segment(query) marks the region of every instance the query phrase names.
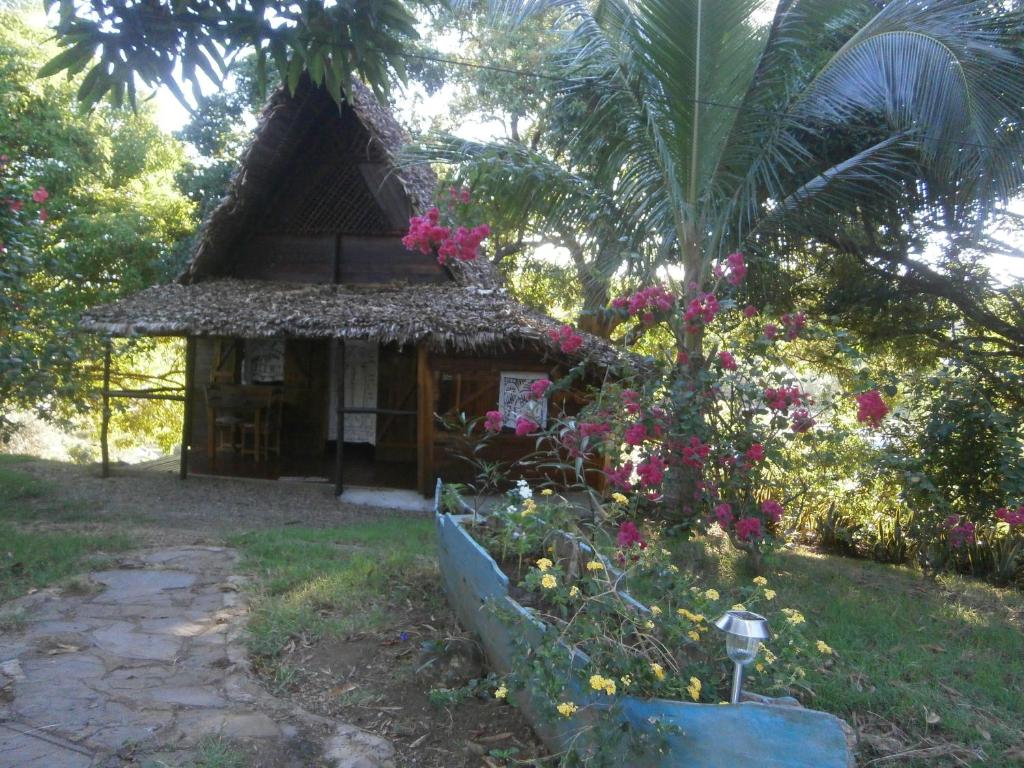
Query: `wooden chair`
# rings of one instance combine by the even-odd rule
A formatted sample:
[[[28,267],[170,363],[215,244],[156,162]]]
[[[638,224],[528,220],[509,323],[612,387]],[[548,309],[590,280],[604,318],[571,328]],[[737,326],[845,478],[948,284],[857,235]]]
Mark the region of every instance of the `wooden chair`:
[[[226,449],[237,450],[241,447],[241,428],[245,420],[241,412],[241,403],[236,392],[217,384],[212,384],[205,388],[209,429],[208,436],[208,451],[211,458],[219,451]]]
[[[280,457],[280,449],[283,403],[281,389],[262,387],[249,389],[247,400],[251,407],[251,412],[241,426],[241,456],[251,456],[258,461],[268,459],[271,452]]]

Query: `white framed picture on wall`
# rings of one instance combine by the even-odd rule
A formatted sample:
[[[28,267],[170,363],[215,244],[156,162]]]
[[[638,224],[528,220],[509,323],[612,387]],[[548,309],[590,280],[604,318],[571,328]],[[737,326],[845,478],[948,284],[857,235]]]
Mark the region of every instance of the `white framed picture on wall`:
[[[527,417],[542,427],[546,426],[548,411],[548,398],[532,399],[531,387],[535,381],[546,379],[548,375],[538,372],[508,372],[502,371],[500,375],[499,400],[498,407],[503,417],[503,426],[515,429],[517,419],[521,416]]]

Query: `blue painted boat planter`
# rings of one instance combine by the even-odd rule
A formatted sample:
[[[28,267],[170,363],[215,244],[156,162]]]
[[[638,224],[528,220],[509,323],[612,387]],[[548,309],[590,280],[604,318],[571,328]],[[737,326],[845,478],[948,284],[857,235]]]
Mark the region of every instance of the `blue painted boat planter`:
[[[738,705],[713,705],[626,696],[608,697],[586,691],[576,681],[570,683],[573,701],[590,705],[571,719],[540,717],[543,704],[529,690],[517,693],[517,703],[541,739],[554,752],[564,751],[570,743],[585,743],[588,724],[600,709],[608,710],[640,732],[652,730],[652,722],[672,726],[666,737],[667,751],[638,758],[632,754],[624,764],[637,768],[668,768],[679,765],[694,768],[733,768],[739,765],[755,765],[761,768],[847,768],[854,764],[842,721],[827,713],[791,706],[779,706],[745,702]],[[535,648],[547,627],[510,596],[508,579],[488,553],[471,537],[462,524],[472,517],[442,514],[438,505],[436,512],[440,569],[445,592],[462,625],[479,639],[489,663],[497,673],[509,672],[518,646],[526,643]],[[566,649],[567,663],[587,665],[586,655]]]

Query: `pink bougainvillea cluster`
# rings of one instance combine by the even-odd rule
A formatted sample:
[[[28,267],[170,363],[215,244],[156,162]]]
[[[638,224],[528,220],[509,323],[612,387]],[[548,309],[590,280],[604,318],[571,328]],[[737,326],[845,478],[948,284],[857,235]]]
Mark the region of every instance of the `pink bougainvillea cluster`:
[[[558,345],[561,351],[567,354],[571,354],[577,352],[583,344],[583,337],[578,334],[570,325],[563,325],[556,330],[554,329],[548,331],[548,335],[551,340]]]
[[[1024,526],[1024,505],[1022,505],[1015,510],[1005,507],[996,510],[995,515],[998,519],[1006,523],[1011,527]]]
[[[630,317],[640,316],[641,320],[646,326],[654,325],[658,315],[669,312],[675,305],[676,296],[661,285],[653,285],[639,290],[630,297],[620,297],[612,301],[611,306],[616,309],[624,309]]]
[[[890,410],[877,389],[873,389],[855,396],[858,407],[857,420],[873,427],[878,427],[884,417],[888,414]]]
[[[949,544],[953,549],[958,549],[965,545],[971,545],[975,543],[976,537],[976,527],[974,523],[970,521],[955,515],[950,515],[945,522]]]
[[[440,224],[441,212],[435,205],[423,215],[410,218],[408,234],[401,240],[406,248],[426,254],[436,253],[438,262],[443,265],[452,260],[465,261],[472,261],[478,258],[480,245],[484,239],[490,235],[490,228],[486,223],[470,228],[459,226],[454,228]]]

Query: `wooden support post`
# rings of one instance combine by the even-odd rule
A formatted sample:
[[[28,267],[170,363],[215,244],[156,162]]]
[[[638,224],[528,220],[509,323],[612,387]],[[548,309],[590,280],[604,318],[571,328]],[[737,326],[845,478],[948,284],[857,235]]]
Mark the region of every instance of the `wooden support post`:
[[[180,465],[179,476],[181,480],[185,480],[188,475],[189,456],[192,442],[194,404],[194,373],[196,353],[196,342],[194,337],[188,335],[186,339],[185,360],[185,390],[181,445],[180,452]],[[208,425],[208,429],[212,429],[212,425]]]
[[[427,498],[434,493],[434,463],[433,456],[434,428],[433,409],[434,405],[433,380],[433,373],[430,367],[429,354],[425,344],[420,344],[417,349],[417,458],[418,480],[417,485],[421,493]]]
[[[109,456],[108,437],[109,423],[111,414],[110,407],[110,375],[112,351],[112,341],[108,339],[105,344],[103,375],[102,394],[101,432],[100,436],[101,448],[101,477],[105,478],[109,477]]]
[[[335,495],[340,496],[344,491],[343,475],[344,426],[345,412],[345,349],[344,341],[340,339],[334,339],[334,368],[333,375],[336,381],[337,400],[336,405],[336,451],[335,474]]]

